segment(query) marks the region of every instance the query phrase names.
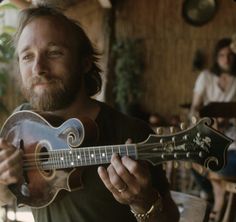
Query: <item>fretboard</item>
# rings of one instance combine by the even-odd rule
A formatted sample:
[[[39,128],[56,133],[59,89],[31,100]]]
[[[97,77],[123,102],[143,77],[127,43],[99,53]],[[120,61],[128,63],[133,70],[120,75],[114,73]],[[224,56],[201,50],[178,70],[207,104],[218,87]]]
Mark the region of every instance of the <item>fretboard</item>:
[[[89,147],[69,149],[56,150],[47,152],[48,156],[47,161],[39,162],[43,170],[59,169],[63,169],[76,167],[83,166],[96,165],[110,163],[112,154],[117,153],[120,157],[127,156],[137,160],[137,150],[135,144],[127,144],[125,145],[103,146]]]

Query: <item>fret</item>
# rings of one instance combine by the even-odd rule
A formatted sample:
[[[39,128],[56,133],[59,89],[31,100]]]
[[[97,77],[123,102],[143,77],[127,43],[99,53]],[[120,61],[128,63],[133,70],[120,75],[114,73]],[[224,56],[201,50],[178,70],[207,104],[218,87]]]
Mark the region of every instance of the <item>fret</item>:
[[[69,166],[73,167],[74,165],[73,158],[73,154],[71,149],[69,152]]]
[[[95,164],[99,163],[99,162],[98,151],[97,153],[98,149],[95,147],[93,147],[94,155],[94,162]]]
[[[132,144],[128,144],[127,146],[127,150],[129,154],[130,157],[134,159],[137,159],[137,154],[136,145]]]
[[[56,169],[60,168],[60,164],[59,151],[58,150],[54,151],[56,152],[57,166],[56,168],[58,168]]]
[[[89,148],[90,150],[90,155],[91,163],[90,161],[91,165],[96,163],[95,159],[94,148],[95,147],[91,147]]]
[[[52,151],[52,156],[53,156],[51,165],[52,169],[56,169],[55,162],[56,162],[55,151]]]
[[[82,149],[83,153],[82,160],[82,165],[86,165],[85,166],[87,165],[87,161],[85,152],[85,148]]]
[[[112,161],[111,160],[111,157],[113,153],[112,150],[112,146],[108,146],[106,150],[107,150],[107,154],[108,162]]]
[[[90,149],[88,147],[87,151],[88,149],[89,162],[91,166],[91,155],[90,157],[91,153],[90,155]]]
[[[68,150],[65,150],[64,155],[64,162],[66,167],[68,167]]]
[[[76,155],[77,165],[80,166],[82,165],[81,150],[81,149],[76,149]]]
[[[57,151],[54,151],[55,159],[55,164],[54,162],[55,169],[58,169],[58,162]]]
[[[64,149],[62,155],[64,156],[62,156],[65,169],[67,166],[67,159],[66,161],[67,151],[65,150]]]
[[[129,149],[127,144],[123,145],[125,146],[126,154],[127,156],[131,156],[129,154]]]
[[[88,163],[89,159],[88,158],[89,154],[87,148],[84,148],[84,154],[85,164],[86,166],[89,165],[89,161]]]
[[[73,147],[72,152],[72,160],[74,164],[73,165],[75,168],[77,165],[77,161],[75,149]]]
[[[113,153],[119,154],[120,156],[119,150],[119,146],[115,145],[117,146],[113,146]]]
[[[61,168],[64,168],[65,166],[65,161],[64,154],[64,150],[61,150],[60,152],[60,156]]]
[[[126,145],[120,145],[119,148],[120,152],[120,156],[123,157],[123,156],[127,156],[127,150]]]
[[[107,155],[107,146],[105,146],[105,150],[106,158],[106,162],[110,162]]]
[[[100,149],[101,153],[101,159],[102,159],[101,163],[106,163],[106,156],[105,147],[101,147]]]
[[[102,147],[98,147],[100,160],[100,163],[102,163],[101,148]]]

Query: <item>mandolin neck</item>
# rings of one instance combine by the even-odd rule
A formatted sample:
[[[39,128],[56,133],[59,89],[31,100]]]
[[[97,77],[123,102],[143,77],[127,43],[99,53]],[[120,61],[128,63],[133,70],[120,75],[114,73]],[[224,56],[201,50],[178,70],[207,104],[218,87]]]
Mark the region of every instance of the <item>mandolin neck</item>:
[[[117,153],[122,157],[124,156],[128,156],[134,159],[137,159],[137,151],[136,144],[127,144],[123,145],[116,145],[102,146],[90,147],[69,149],[63,150],[58,150],[46,152],[48,156],[47,161],[39,161],[41,166],[43,170],[60,169],[72,168],[73,167],[86,166],[103,164],[110,163],[111,158],[112,154]]]

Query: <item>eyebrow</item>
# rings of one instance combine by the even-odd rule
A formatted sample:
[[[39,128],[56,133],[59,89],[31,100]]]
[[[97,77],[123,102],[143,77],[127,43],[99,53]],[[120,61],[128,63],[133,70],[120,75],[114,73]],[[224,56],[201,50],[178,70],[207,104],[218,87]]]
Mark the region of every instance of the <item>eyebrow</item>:
[[[68,48],[67,44],[60,43],[50,42],[46,45],[49,47],[53,46],[65,48]],[[26,45],[23,49],[18,52],[20,54],[21,54],[30,49],[30,45]]]

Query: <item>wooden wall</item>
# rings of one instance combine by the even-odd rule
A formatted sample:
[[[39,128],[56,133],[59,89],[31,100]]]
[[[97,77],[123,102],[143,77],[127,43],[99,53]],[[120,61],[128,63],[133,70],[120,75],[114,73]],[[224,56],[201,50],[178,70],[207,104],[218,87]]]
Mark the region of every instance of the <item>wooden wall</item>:
[[[218,10],[213,20],[201,27],[195,27],[186,23],[181,16],[181,11],[183,0],[126,0],[124,1],[118,1],[117,22],[116,28],[118,38],[127,37],[142,38],[145,43],[145,53],[144,57],[146,65],[146,69],[143,75],[143,105],[149,112],[159,112],[165,116],[169,116],[173,114],[178,114],[181,112],[179,105],[183,103],[187,103],[191,102],[193,85],[198,73],[192,71],[192,61],[194,53],[198,49],[203,49],[207,54],[211,54],[212,47],[219,38],[232,35],[236,30],[236,1],[218,0]]]

